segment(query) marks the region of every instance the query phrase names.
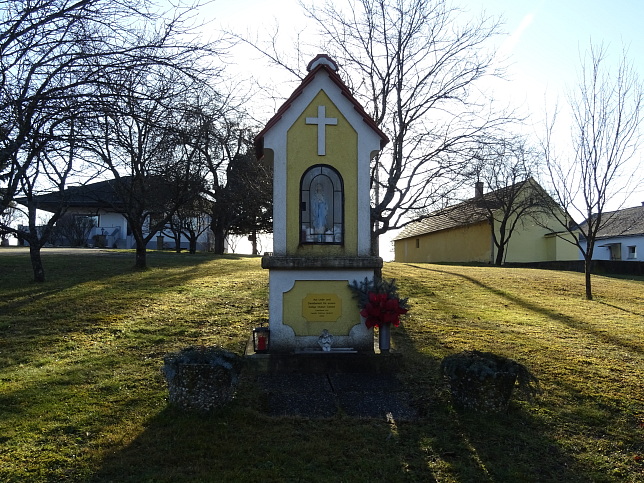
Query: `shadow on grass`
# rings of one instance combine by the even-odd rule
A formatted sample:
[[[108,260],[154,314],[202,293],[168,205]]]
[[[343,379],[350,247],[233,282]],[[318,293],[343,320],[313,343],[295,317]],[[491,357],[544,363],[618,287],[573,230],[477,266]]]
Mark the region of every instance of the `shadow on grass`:
[[[114,315],[114,325],[108,317],[95,326],[96,321],[77,316],[72,322],[61,316],[50,325],[42,314],[37,324],[25,320],[26,334],[11,332],[9,353],[19,351],[26,360],[41,357],[38,350],[46,347],[50,357],[64,358],[64,366],[33,365],[26,374],[18,370],[2,377],[15,378],[15,390],[3,392],[5,408],[17,422],[28,420],[34,434],[44,441],[30,451],[34,473],[41,476],[40,481],[59,481],[63,479],[41,475],[68,475],[81,470],[85,481],[357,481],[590,481],[592,477],[551,440],[542,422],[529,414],[521,403],[514,403],[507,415],[484,415],[453,411],[440,376],[438,358],[419,352],[403,326],[394,332],[394,340],[404,354],[406,367],[401,375],[422,417],[412,422],[348,418],[340,414],[331,419],[273,418],[264,415],[261,395],[248,385],[228,408],[205,416],[183,413],[164,405],[159,369],[163,353],[174,336],[176,321],[166,324],[159,334],[159,320],[146,318],[136,329],[120,327],[122,314],[135,309],[149,291],[173,290],[194,275],[188,266],[172,274],[152,270],[144,273],[143,283]],[[128,283],[124,272],[101,278],[102,288],[67,294],[57,303],[63,306],[80,297],[92,308],[105,301],[109,283]],[[66,341],[65,336],[74,331],[91,334],[91,354],[83,354],[78,345],[84,339]],[[71,453],[56,467],[41,455],[47,450],[52,462],[57,453]],[[441,352],[440,340],[429,339],[426,346]],[[23,444],[23,436],[15,433],[16,446]],[[46,396],[61,404],[46,406]],[[60,349],[50,352],[50,343],[60,344]],[[44,313],[53,307],[44,305],[38,309]],[[181,341],[193,339],[182,334]]]
[[[178,482],[209,481],[403,481],[406,470],[402,466],[398,436],[392,437],[391,428],[386,423],[337,417],[332,419],[314,420],[303,418],[270,418],[254,410],[234,405],[209,415],[185,414],[173,408],[167,408],[150,421],[145,431],[123,450],[109,456],[91,481],[96,482],[118,481],[123,482],[156,481]],[[422,481],[433,481],[430,471],[426,468],[413,474]]]
[[[552,319],[562,323],[572,328],[586,333],[595,337],[604,343],[624,348],[639,353],[644,353],[643,349],[639,345],[614,337],[610,333],[598,331],[591,325],[579,318],[571,317],[529,302],[521,298],[490,286],[475,278],[466,275],[445,270],[439,270],[411,264],[407,265],[416,269],[440,273],[462,278],[488,291],[506,299],[531,311],[542,314]],[[616,308],[609,304],[604,304]]]
[[[84,283],[105,281],[107,282],[114,277],[146,272],[135,272],[134,267],[134,255],[121,251],[93,251],[88,249],[87,253],[72,252],[68,253],[48,253],[43,249],[47,281],[43,283],[33,283],[33,275],[28,252],[17,253],[0,257],[0,271],[3,275],[4,283],[0,282],[0,306],[6,312],[17,310],[27,305],[33,305],[41,300]],[[177,262],[182,256],[186,267],[195,266],[212,261],[215,257],[207,255],[193,255],[149,253],[150,268],[155,269],[155,263],[162,267],[180,268],[182,264]],[[131,255],[132,259],[127,258]]]
[[[198,328],[200,324],[206,323],[202,315],[193,321],[187,313],[189,305],[181,312],[186,314],[178,325],[166,321],[174,316],[173,307],[156,309],[165,294],[177,295],[171,303],[186,303],[186,286],[194,279],[204,275],[200,265],[217,259],[211,256],[168,254],[168,266],[139,272],[133,270],[130,261],[120,257],[52,255],[51,271],[55,272],[58,266],[67,277],[40,284],[30,282],[16,283],[14,288],[7,283],[0,284],[0,336],[7,339],[6,350],[0,352],[0,367],[35,360],[54,350],[61,350],[63,355],[75,351],[71,338],[91,335],[99,343],[117,343],[122,346],[133,345],[139,340],[143,345],[154,344]],[[161,324],[148,313],[161,310],[167,313]],[[222,301],[209,292],[209,304],[215,306]],[[234,267],[216,265],[213,269],[233,271]],[[205,290],[197,287],[192,297],[200,297]],[[143,319],[135,326],[129,322],[135,318]],[[186,262],[176,262],[182,256]],[[123,287],[132,287],[124,291]],[[216,280],[208,282],[216,284]]]
[[[596,300],[596,302],[611,308],[625,312],[634,315],[642,317],[644,317],[644,312],[637,312],[614,305],[600,300]]]
[[[543,431],[542,426],[518,405],[514,404],[508,414],[482,414],[454,411],[439,372],[440,360],[415,352],[413,342],[402,327],[396,331],[395,340],[404,353],[406,367],[401,375],[421,415],[416,421],[398,422],[388,419],[357,419],[338,414],[334,418],[269,417],[263,411],[261,393],[248,381],[240,388],[241,396],[225,409],[203,415],[183,412],[168,406],[148,421],[145,430],[121,450],[107,455],[91,481],[98,483],[110,481],[130,482],[147,481],[312,481],[504,481],[578,482],[591,480]]]
[[[441,360],[426,354],[419,354],[415,349],[415,344],[402,325],[393,333],[396,344],[405,355],[407,369],[404,374],[407,388],[414,397],[414,403],[422,417],[420,424],[401,425],[401,437],[413,442],[414,453],[409,454],[410,462],[431,467],[435,476],[450,474],[457,481],[501,481],[580,482],[592,479],[577,465],[574,459],[567,455],[546,432],[546,428],[526,410],[530,402],[512,400],[508,413],[482,413],[454,409],[448,387],[442,376],[440,368]],[[445,349],[437,338],[423,339],[423,344],[440,354]]]

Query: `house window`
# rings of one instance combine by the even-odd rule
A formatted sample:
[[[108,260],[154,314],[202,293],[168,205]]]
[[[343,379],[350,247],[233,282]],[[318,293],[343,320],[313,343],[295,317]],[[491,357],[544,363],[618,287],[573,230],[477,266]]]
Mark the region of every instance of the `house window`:
[[[420,248],[420,239],[418,238],[416,238],[415,241],[416,248]]]
[[[302,176],[300,186],[300,242],[304,244],[342,244],[344,231],[343,214],[343,185],[341,176],[335,169],[327,165],[315,165],[307,170]]]
[[[628,259],[636,259],[637,257],[637,255],[636,246],[629,246],[627,247],[628,251]]]

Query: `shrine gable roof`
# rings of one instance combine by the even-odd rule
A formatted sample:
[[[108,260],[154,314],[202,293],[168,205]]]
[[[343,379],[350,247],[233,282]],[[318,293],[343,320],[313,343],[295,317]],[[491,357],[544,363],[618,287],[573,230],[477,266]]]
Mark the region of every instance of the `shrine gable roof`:
[[[309,72],[292,94],[280,107],[272,118],[267,122],[265,126],[255,138],[255,149],[258,160],[263,156],[263,139],[266,133],[270,131],[282,118],[287,111],[291,108],[294,102],[306,89],[319,74],[326,74],[329,78],[340,90],[343,96],[350,102],[366,124],[380,137],[380,144],[381,150],[389,141],[387,135],[380,129],[376,123],[355,98],[349,89],[337,73],[337,65],[330,57],[325,54],[318,54],[308,65]]]

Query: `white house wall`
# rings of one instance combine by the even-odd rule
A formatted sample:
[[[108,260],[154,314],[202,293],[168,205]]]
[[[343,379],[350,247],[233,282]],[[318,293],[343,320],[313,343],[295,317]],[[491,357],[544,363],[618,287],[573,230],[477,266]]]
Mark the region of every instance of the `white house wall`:
[[[644,261],[644,235],[640,236],[618,237],[601,239],[596,241],[593,256],[593,260],[611,260],[611,252],[608,245],[615,244],[621,244],[621,256],[620,260],[627,261]],[[628,246],[635,246],[636,254],[635,258],[629,258]],[[582,241],[582,245],[586,250],[586,243]],[[583,259],[581,251],[578,258]]]
[[[78,209],[73,211],[71,209],[68,213],[77,215],[98,216],[98,226],[94,227],[90,233],[87,241],[88,245],[93,245],[95,235],[106,235],[106,248],[134,249],[137,246],[133,236],[128,234],[128,224],[127,220],[123,214],[114,212],[108,212],[104,210],[95,211],[91,212],[87,210]],[[209,245],[209,230],[207,230],[199,236],[197,242],[197,249],[201,251],[207,250]],[[174,249],[174,239],[168,236],[164,236],[163,243],[164,248],[170,249]],[[157,241],[157,236],[154,236],[146,246],[147,249],[154,250],[158,248]],[[189,242],[187,238],[183,236],[181,238],[181,246],[184,250],[189,248]],[[147,224],[144,228],[144,235],[147,235]]]

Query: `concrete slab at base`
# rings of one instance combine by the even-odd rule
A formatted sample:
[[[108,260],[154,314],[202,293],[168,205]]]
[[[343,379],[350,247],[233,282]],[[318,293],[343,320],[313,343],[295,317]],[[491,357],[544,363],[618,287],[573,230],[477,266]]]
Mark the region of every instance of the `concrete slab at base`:
[[[383,374],[397,372],[401,367],[403,359],[401,353],[393,352],[386,353],[372,352],[352,352],[340,351],[336,352],[310,351],[302,351],[287,353],[272,353],[258,354],[253,351],[252,340],[249,340],[245,355],[246,359],[253,365],[254,369],[260,372],[321,374],[326,373],[368,373]]]

